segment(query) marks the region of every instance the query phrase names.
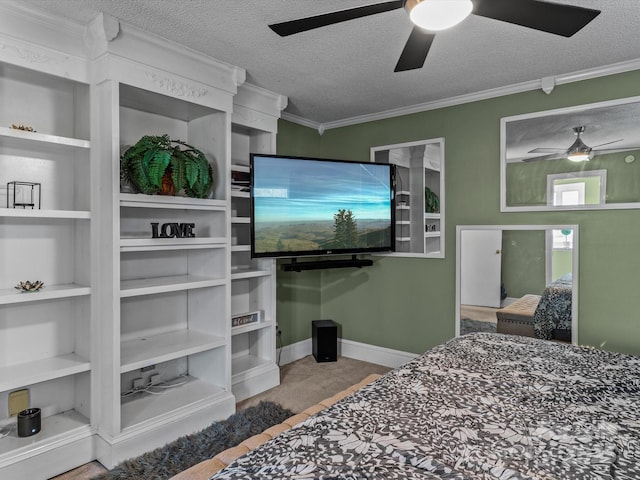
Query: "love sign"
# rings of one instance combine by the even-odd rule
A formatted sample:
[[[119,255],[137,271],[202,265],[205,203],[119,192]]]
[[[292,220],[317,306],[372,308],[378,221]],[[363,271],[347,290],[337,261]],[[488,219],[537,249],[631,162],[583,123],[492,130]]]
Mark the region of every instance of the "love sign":
[[[195,225],[194,223],[179,223],[175,222],[169,223],[164,223],[161,225],[157,222],[151,222],[152,232],[152,238],[192,238],[196,236],[194,231]]]

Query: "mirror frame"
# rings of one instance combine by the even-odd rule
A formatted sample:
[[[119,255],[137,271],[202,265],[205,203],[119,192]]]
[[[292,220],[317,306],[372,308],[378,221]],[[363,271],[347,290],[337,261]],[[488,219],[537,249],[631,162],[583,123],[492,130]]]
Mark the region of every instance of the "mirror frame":
[[[579,256],[579,226],[572,224],[562,224],[558,225],[456,225],[456,273],[455,318],[455,337],[460,336],[460,323],[461,277],[461,236],[463,231],[468,230],[480,230],[543,231],[567,229],[573,229],[572,274],[573,287],[572,290],[572,319],[571,336],[572,344],[578,345],[578,314],[579,266],[578,262]],[[548,267],[550,259],[546,258],[545,261]]]
[[[607,120],[611,114],[610,108],[629,106],[627,105],[637,103],[640,109],[640,96],[626,98],[557,109],[529,113],[501,118],[500,123],[500,212],[548,211],[583,210],[628,209],[640,208],[640,199],[638,202],[593,204],[574,206],[533,205],[507,206],[507,199],[506,171],[507,163],[507,125],[512,122],[534,119],[541,119],[545,117],[560,117],[565,116],[568,125],[588,119],[589,123],[599,122],[600,125],[607,124]],[[640,120],[633,129],[638,131],[638,137],[632,140],[637,140],[636,145],[640,145]],[[571,145],[573,138],[567,134],[567,146]],[[609,111],[599,111],[599,109],[609,109]],[[635,159],[640,162],[640,157]]]

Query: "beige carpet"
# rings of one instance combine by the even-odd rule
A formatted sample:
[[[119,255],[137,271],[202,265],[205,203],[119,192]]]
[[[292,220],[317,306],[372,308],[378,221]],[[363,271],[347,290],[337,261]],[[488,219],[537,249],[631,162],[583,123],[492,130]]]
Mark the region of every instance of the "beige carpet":
[[[300,360],[281,367],[281,385],[237,404],[237,411],[255,405],[262,400],[269,400],[279,404],[297,413],[339,392],[360,381],[369,374],[378,373],[383,374],[390,370],[389,368],[366,362],[343,357],[339,357],[337,362],[326,362],[316,363],[314,356],[307,356]]]
[[[238,403],[237,411],[256,404],[262,400],[269,400],[277,403],[297,413],[339,392],[360,381],[370,374],[377,373],[383,374],[391,369],[374,364],[344,357],[339,357],[337,362],[329,362],[317,363],[312,355],[281,367],[281,384],[277,387]],[[92,462],[83,466],[56,477],[50,480],[88,480],[98,474],[107,471],[97,462]]]

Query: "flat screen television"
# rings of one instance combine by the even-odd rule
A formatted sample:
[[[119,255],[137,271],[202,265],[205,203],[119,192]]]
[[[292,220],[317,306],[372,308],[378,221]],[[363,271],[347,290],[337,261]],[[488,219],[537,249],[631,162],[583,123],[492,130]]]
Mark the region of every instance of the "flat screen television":
[[[374,163],[260,154],[252,154],[250,174],[251,208],[251,257],[288,257],[351,254],[393,251],[395,244],[395,214],[394,193],[395,171],[393,165]]]

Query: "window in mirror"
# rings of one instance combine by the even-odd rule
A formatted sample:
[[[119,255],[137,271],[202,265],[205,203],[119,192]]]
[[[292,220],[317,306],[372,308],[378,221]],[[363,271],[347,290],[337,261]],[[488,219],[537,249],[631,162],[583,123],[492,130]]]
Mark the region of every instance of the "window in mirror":
[[[553,243],[553,247],[554,251],[559,250],[573,250],[573,229],[552,229]]]
[[[561,174],[551,174],[547,176],[547,197],[549,205],[560,207],[567,207],[585,205],[596,205],[605,203],[606,183],[606,170],[595,170],[597,171],[579,172],[573,172]]]

